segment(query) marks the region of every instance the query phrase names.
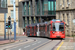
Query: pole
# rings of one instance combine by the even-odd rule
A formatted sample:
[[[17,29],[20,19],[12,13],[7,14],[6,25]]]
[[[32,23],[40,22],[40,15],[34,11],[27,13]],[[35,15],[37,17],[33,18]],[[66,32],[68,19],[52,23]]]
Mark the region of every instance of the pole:
[[[4,38],[6,41],[6,13],[4,13]]]
[[[9,30],[10,35],[10,39],[9,39],[11,43],[11,29],[9,29],[10,31]]]
[[[8,41],[9,39],[9,28],[8,30]]]
[[[14,12],[14,40],[16,40],[16,21],[15,10],[15,0],[13,0]]]

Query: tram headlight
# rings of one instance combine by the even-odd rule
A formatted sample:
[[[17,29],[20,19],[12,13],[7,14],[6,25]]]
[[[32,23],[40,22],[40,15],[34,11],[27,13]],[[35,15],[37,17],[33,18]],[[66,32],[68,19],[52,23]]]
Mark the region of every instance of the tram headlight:
[[[54,31],[53,33],[55,33]]]
[[[64,33],[63,31],[62,33]]]

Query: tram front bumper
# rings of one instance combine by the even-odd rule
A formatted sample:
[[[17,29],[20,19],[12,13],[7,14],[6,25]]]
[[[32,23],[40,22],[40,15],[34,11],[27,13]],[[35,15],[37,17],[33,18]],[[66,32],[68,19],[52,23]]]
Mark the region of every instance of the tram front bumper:
[[[60,35],[62,36],[57,35],[54,35],[50,37],[53,38],[65,38],[65,35]]]

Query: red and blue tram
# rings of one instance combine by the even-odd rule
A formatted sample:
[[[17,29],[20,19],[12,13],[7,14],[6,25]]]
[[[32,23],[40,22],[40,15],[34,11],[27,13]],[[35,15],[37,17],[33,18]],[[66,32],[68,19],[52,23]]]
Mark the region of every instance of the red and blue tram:
[[[27,36],[40,36],[52,38],[65,38],[65,22],[60,20],[52,19],[54,20],[52,20],[48,22],[35,24],[30,25],[26,26],[26,32]]]

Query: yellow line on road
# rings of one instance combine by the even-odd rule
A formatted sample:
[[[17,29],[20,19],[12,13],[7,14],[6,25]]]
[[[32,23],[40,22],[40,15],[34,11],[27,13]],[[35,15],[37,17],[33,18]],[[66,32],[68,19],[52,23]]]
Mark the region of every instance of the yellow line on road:
[[[59,50],[59,49],[62,45],[64,42],[63,42],[58,46],[57,50]]]

